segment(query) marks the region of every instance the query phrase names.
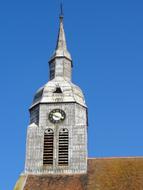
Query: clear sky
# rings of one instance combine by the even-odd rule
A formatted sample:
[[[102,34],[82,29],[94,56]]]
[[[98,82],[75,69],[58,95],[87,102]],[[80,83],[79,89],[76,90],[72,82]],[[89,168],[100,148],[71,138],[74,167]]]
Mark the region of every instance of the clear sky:
[[[96,157],[133,156],[143,156],[143,10],[143,0],[122,0],[118,1],[112,0],[92,0],[88,1],[84,0],[66,0],[64,4],[64,11],[65,17],[64,21],[68,45],[68,48],[72,55],[74,67],[73,74],[73,81],[83,89],[89,110],[89,127],[88,131],[89,145],[89,157]],[[37,89],[47,82],[49,76],[48,71],[48,61],[54,50],[57,38],[59,9],[60,0],[27,0],[23,1],[15,0],[1,0],[0,3],[0,93],[1,106],[0,111],[1,118],[0,131],[0,190],[12,190],[15,183],[19,175],[24,170],[26,132],[29,120],[29,116],[28,109],[31,104],[33,96]]]

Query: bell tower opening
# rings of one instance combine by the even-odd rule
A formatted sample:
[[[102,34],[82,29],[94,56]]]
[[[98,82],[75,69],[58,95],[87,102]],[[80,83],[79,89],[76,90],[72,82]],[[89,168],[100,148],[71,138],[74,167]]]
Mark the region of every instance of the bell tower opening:
[[[64,166],[68,165],[69,152],[68,148],[69,150],[68,146],[69,148],[69,136],[68,129],[61,129],[59,133],[59,147],[58,160],[58,164],[62,166],[62,165]]]
[[[52,129],[47,129],[46,131],[45,129],[44,138],[44,144],[43,159],[43,165],[53,165],[53,149],[54,145],[53,147],[54,143],[54,133]]]

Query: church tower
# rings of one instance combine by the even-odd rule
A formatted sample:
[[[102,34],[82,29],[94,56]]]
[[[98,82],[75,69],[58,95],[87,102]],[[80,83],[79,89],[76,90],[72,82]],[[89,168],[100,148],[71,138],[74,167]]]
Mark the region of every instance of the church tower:
[[[26,155],[25,170],[24,174],[73,174],[86,173],[87,171],[87,112],[87,107],[85,103],[84,95],[79,87],[72,83],[72,67],[73,69],[72,59],[67,47],[63,21],[63,14],[61,10],[59,29],[58,37],[57,41],[56,48],[49,62],[49,82],[39,89],[36,93],[32,104],[30,108],[30,123],[28,127],[27,136]]]

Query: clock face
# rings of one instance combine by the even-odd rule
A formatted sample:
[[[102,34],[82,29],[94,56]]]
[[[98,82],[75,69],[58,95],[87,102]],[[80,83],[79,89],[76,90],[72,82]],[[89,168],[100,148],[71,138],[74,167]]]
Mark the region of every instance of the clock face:
[[[59,123],[65,120],[66,116],[65,112],[63,110],[59,109],[56,109],[52,110],[49,114],[49,118],[50,122],[55,123]]]

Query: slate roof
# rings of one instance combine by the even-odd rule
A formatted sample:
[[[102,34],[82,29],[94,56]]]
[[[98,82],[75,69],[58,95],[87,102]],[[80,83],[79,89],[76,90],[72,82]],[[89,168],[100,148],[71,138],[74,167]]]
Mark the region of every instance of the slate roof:
[[[51,60],[56,58],[59,57],[64,57],[70,59],[68,60],[72,60],[71,56],[67,48],[66,39],[64,29],[63,21],[63,17],[60,16],[60,24],[58,36],[57,42],[56,49],[54,52],[53,56],[52,56]]]
[[[73,175],[22,175],[19,179],[14,189],[15,190],[143,190],[143,157],[138,157],[132,158],[116,158],[88,159],[88,170],[87,174],[77,175],[79,174]]]
[[[31,108],[36,105],[40,103],[57,103],[55,99],[56,98],[62,98],[64,103],[69,102],[76,102],[80,104],[81,105],[86,107],[86,105],[83,93],[81,89],[76,85],[71,82],[72,81],[67,81],[62,78],[56,78],[50,81],[36,92]],[[53,92],[57,89],[55,88],[60,87],[62,91],[62,95],[58,94],[53,95]]]

